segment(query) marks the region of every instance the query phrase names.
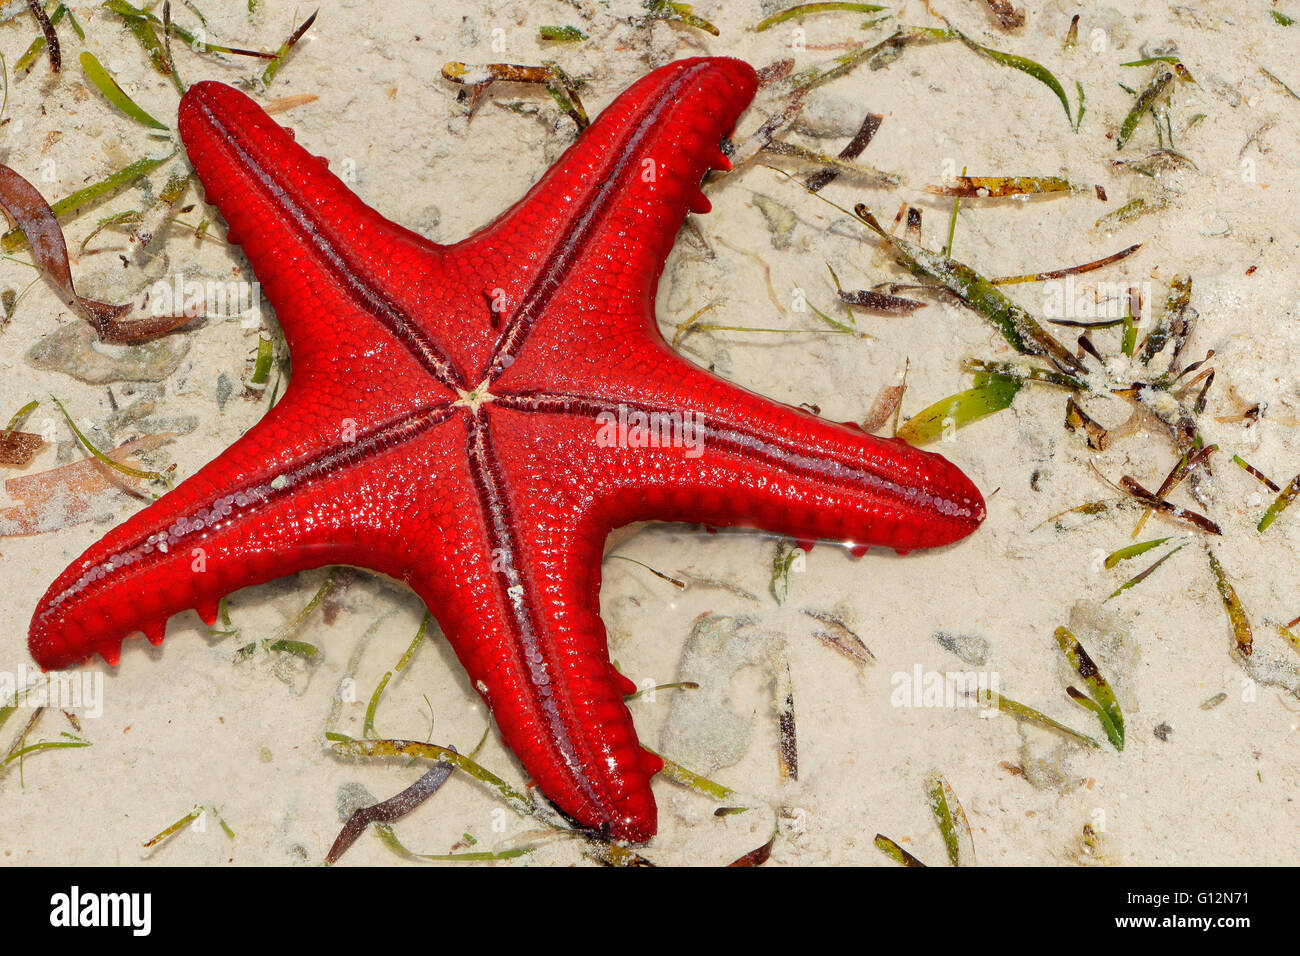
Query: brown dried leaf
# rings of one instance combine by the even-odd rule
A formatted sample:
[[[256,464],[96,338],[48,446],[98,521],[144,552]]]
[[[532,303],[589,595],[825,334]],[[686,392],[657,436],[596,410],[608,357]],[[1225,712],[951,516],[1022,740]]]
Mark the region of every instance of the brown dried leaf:
[[[27,464],[35,454],[44,444],[44,439],[37,434],[15,431],[0,434],[0,464],[22,466]]]
[[[61,52],[59,39],[50,18],[38,0],[27,0],[28,7],[39,24],[46,42],[52,72],[59,73],[61,68]]]
[[[454,770],[451,765],[438,763],[432,767],[412,785],[391,798],[376,804],[354,810],[326,856],[325,863],[334,864],[358,838],[372,822],[391,823],[413,811],[439,790]]]
[[[1082,431],[1084,435],[1089,448],[1099,451],[1104,451],[1110,443],[1110,437],[1107,430],[1084,412],[1083,407],[1071,396],[1067,403],[1065,426],[1070,431]]]
[[[793,58],[783,58],[757,70],[758,84],[760,89],[768,86],[787,77],[792,73],[795,62]]]
[[[1104,190],[1099,186],[1083,186],[1074,184],[1063,178],[1054,176],[985,177],[964,175],[953,177],[942,186],[926,186],[925,191],[931,194],[967,198],[1014,198],[1038,195],[1094,192],[1100,199],[1105,200]]]
[[[265,112],[272,115],[314,102],[319,99],[319,95],[308,93],[289,95],[277,98],[266,103],[264,107]]]
[[[762,866],[770,857],[776,837],[775,833],[765,844],[747,853],[727,866],[733,868],[744,868]]]
[[[877,395],[870,410],[862,423],[863,430],[872,433],[883,427],[889,420],[900,404],[905,391],[905,384],[882,386]]]
[[[77,462],[35,474],[15,477],[4,482],[4,490],[10,497],[24,503],[0,510],[0,537],[39,534],[87,521],[108,501],[137,489],[143,483],[114,471],[92,457]],[[175,436],[169,432],[144,436],[106,453],[112,460],[133,466],[137,465],[132,456],[150,451],[171,441]]]
[[[870,143],[884,118],[877,114],[868,113],[858,131],[850,141],[839,153],[837,158],[849,162],[856,160]],[[816,172],[805,181],[805,188],[811,192],[817,192],[834,180],[839,174],[839,169],[829,168]]]
[[[986,4],[995,17],[1002,28],[1009,30],[1017,29],[1024,26],[1026,21],[1024,12],[1016,10],[1008,0],[985,0]]]
[[[889,314],[908,314],[922,307],[924,303],[902,297],[868,290],[840,290],[838,294],[841,301],[847,304]]]
[[[1202,530],[1215,535],[1221,535],[1222,531],[1217,523],[1199,513],[1176,505],[1150,492],[1130,476],[1125,475],[1120,478],[1119,487],[1134,498],[1151,508],[1164,514],[1187,522]]]
[[[159,316],[124,323],[120,320],[131,309],[131,305],[113,305],[85,298],[76,292],[71,275],[69,258],[63,232],[52,209],[34,186],[11,168],[0,163],[0,205],[27,237],[39,266],[66,300],[92,324],[102,341],[120,344],[135,343],[169,332],[191,320],[189,316]]]

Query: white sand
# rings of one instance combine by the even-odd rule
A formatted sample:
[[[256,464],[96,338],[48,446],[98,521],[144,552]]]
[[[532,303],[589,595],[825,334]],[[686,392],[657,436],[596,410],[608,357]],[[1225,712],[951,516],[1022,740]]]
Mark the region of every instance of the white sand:
[[[750,795],[752,812],[718,819],[709,800],[659,778],[660,833],[643,852],[657,863],[724,863],[764,842],[781,817],[774,864],[886,863],[871,838],[883,832],[934,865],[944,848],[926,804],[926,773],[940,771],[965,806],[979,863],[1281,863],[1295,860],[1297,697],[1246,679],[1198,537],[1138,587],[1109,603],[1099,625],[1077,603],[1097,604],[1160,551],[1103,571],[1098,558],[1131,541],[1133,512],[1061,533],[1037,526],[1051,514],[1111,494],[1088,466],[1156,488],[1176,459],[1164,431],[1145,427],[1098,455],[1062,429],[1064,392],[1030,387],[1013,407],[933,446],[965,468],[990,498],[989,519],[971,539],[943,552],[851,560],[834,546],[815,548],[782,607],[768,593],[774,539],[759,534],[702,536],[672,525],[640,532],[616,551],[666,572],[716,578],[755,596],[697,583],[681,593],[633,563],[607,559],[602,601],[613,657],[639,683],[681,680],[684,650],[699,614],[744,618],[762,653],[703,671],[728,689],[732,766],[705,766],[707,749],[665,729],[679,690],[631,705],[643,741]],[[885,119],[862,161],[901,174],[905,184],[882,190],[841,178],[822,194],[843,205],[865,200],[888,221],[905,200],[923,209],[925,245],[942,246],[952,201],[921,191],[951,174],[1056,175],[1107,189],[1107,204],[1087,194],[1025,203],[968,201],[958,217],[955,254],[989,276],[1063,267],[1144,242],[1138,255],[1084,279],[1149,282],[1158,303],[1175,273],[1191,274],[1200,321],[1187,360],[1214,349],[1218,374],[1201,428],[1218,445],[1207,509],[1225,531],[1213,545],[1255,625],[1255,675],[1270,658],[1294,689],[1299,658],[1275,628],[1300,612],[1294,585],[1300,514],[1285,513],[1263,537],[1253,527],[1273,496],[1228,460],[1236,452],[1283,484],[1300,468],[1294,365],[1297,341],[1297,101],[1259,71],[1262,65],[1299,90],[1300,28],[1276,25],[1261,4],[1225,15],[1222,5],[1028,3],[1028,26],[1008,36],[974,3],[934,4],[977,41],[1036,59],[1059,75],[1073,106],[1082,81],[1088,110],[1077,135],[1047,88],[952,43],[911,49],[885,70],[860,69],[810,95],[805,118],[843,128],[843,135],[800,143],[836,152],[869,109]],[[229,605],[243,636],[213,644],[192,612],[173,618],[161,649],[134,638],[105,680],[102,716],[79,716],[87,748],[40,753],[0,775],[0,860],[16,863],[319,863],[339,829],[339,789],[358,782],[383,799],[415,780],[419,767],[342,762],[321,737],[341,680],[360,657],[338,729],[359,735],[367,698],[416,632],[420,602],[388,581],[362,574],[295,636],[323,648],[317,668],[266,652],[234,665],[235,647],[269,636],[308,603],[325,570],[235,594]],[[729,53],[761,66],[790,54],[793,23],[754,35],[759,4],[698,3],[721,37],[663,23],[639,34],[592,3],[379,5],[324,1],[318,22],[264,99],[312,92],[320,98],[281,115],[308,148],[355,172],[354,189],[380,211],[443,242],[468,235],[525,190],[570,140],[573,128],[540,92],[497,87],[467,127],[439,68],[445,61],[534,63],[552,57],[589,83],[584,101],[593,115],[633,78],[677,56]],[[681,240],[660,284],[659,315],[668,333],[709,301],[720,324],[818,329],[816,317],[789,310],[794,287],[822,310],[834,302],[825,262],[855,289],[898,275],[863,231],[759,162],[709,188],[715,212],[695,220],[719,259]],[[909,317],[855,316],[870,337],[696,333],[682,351],[728,378],[780,401],[815,404],[832,420],[863,419],[875,395],[910,360],[905,416],[971,384],[960,359],[1013,357],[1001,338],[971,311],[940,301]],[[11,86],[0,140],[12,165],[53,199],[163,146],[109,108],[75,65],[81,47],[65,28],[65,74],[53,80],[45,63]],[[892,706],[895,674],[971,669],[931,638],[936,630],[985,638],[1002,692],[1099,737],[1098,722],[1064,696],[1070,675],[1051,635],[1071,623],[1117,691],[1129,725],[1125,752],[1086,751],[1006,716],[984,721],[970,708]],[[159,416],[198,415],[199,427],[164,450],[183,478],[257,422],[266,405],[240,396],[257,334],[232,322],[208,322],[156,399]],[[487,715],[441,640],[428,643],[379,705],[379,733],[474,748]],[[138,505],[120,500],[93,522],[0,544],[0,669],[27,667],[26,626],[38,597],[66,564]],[[22,356],[40,336],[76,319],[39,283],[0,334],[0,415],[42,397],[32,428],[52,413],[51,391],[86,425],[109,416],[108,390],[30,367]],[[1156,180],[1112,167],[1119,125],[1150,70],[1118,66],[1172,43],[1199,83],[1174,89],[1171,112],[1176,147],[1196,164]],[[123,300],[159,271],[248,278],[239,254],[177,231],[166,242],[170,263],[144,269],[121,231],[102,233],[73,266],[84,293]],[[482,788],[458,776],[396,830],[414,851],[445,854],[467,832],[486,850],[526,844],[529,826]],[[154,115],[173,121],[177,94],[107,13],[79,3],[88,45]],[[237,45],[276,47],[303,6],[266,0],[251,21],[243,4],[203,4],[212,36]],[[788,660],[798,731],[800,779],[780,778],[772,676]],[[856,30],[860,16],[808,19],[799,68],[830,59]],[[876,654],[863,670],[824,645],[805,609],[838,614]],[[230,841],[210,817],[149,855],[140,845],[197,805],[215,807],[237,835]],[[788,248],[775,249],[754,196],[763,194],[796,212]],[[181,53],[183,77],[241,81],[254,69]],[[1170,204],[1109,234],[1092,223],[1136,196]],[[0,26],[0,45],[11,68],[36,32],[26,14]],[[592,38],[581,45],[538,47],[537,26],[582,22]],[[101,216],[140,205],[132,190],[67,227],[74,251]],[[518,785],[523,775],[492,730],[478,759]],[[535,864],[580,861],[580,844],[540,835]],[[390,864],[399,860],[367,833],[344,862]],[[72,729],[58,711],[44,712],[29,740],[48,740]],[[1156,146],[1148,118],[1120,156],[1134,160]],[[1253,435],[1228,419],[1257,401],[1268,407]],[[1021,284],[1008,294],[1041,315],[1045,289]],[[1108,426],[1128,417],[1119,400],[1087,406]],[[4,261],[0,283],[22,290],[32,271]],[[900,22],[940,26],[919,3],[904,3]],[[219,373],[237,384],[222,412],[213,401]],[[1083,13],[1078,48],[1061,49],[1072,13]],[[31,713],[22,708],[2,728],[6,750]],[[1182,525],[1153,518],[1144,538],[1183,533]],[[537,106],[538,119],[495,108],[490,101]],[[761,98],[739,129],[749,133],[772,102]],[[1092,336],[1109,355],[1119,339],[1111,329]],[[26,472],[60,463],[48,448]],[[770,268],[779,311],[755,255]],[[39,178],[50,159],[58,181]]]

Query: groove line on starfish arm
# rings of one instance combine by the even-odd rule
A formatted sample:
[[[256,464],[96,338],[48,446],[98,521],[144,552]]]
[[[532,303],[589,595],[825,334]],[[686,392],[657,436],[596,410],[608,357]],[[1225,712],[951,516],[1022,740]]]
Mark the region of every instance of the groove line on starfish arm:
[[[238,131],[228,128],[203,101],[197,100],[197,109],[230,146],[238,163],[276,207],[282,210],[303,238],[304,243],[360,309],[377,317],[427,372],[441,384],[453,390],[462,388],[467,384],[452,362],[424,330],[401,308],[364,279],[364,270],[333,244],[313,214],[295,201],[268,173],[244,144]]]
[[[509,503],[500,485],[500,473],[487,423],[476,414],[469,429],[468,452],[472,476],[487,523],[495,577],[501,588],[517,655],[528,677],[534,703],[540,708],[552,736],[551,742],[559,752],[576,783],[593,806],[611,806],[615,799],[609,792],[598,793],[599,778],[594,778],[584,769],[593,764],[593,754],[579,754],[582,737],[571,735],[560,706],[569,702],[556,700],[566,690],[561,680],[553,680],[547,663],[555,656],[543,648],[541,636],[532,615],[527,597],[527,586],[519,569],[520,548]]]
[[[516,393],[496,396],[497,404],[519,411],[557,413],[591,418],[595,434],[597,415],[619,415],[620,408],[650,416],[695,415],[693,427],[705,446],[749,458],[755,458],[798,475],[804,475],[853,487],[863,484],[889,498],[897,505],[914,508],[919,515],[932,509],[949,518],[972,519],[976,514],[970,505],[906,485],[862,466],[850,465],[826,456],[811,455],[790,444],[775,441],[739,424],[711,419],[691,410],[626,401],[605,401],[587,396],[549,393]]]
[[[64,602],[90,589],[109,586],[112,573],[128,570],[143,571],[165,559],[178,546],[196,546],[217,532],[256,515],[287,495],[301,491],[320,478],[332,478],[381,452],[410,441],[449,419],[456,409],[451,405],[437,405],[418,409],[358,436],[354,442],[291,463],[271,476],[240,486],[188,513],[178,516],[169,527],[125,543],[104,559],[84,569],[76,581],[51,597],[45,608],[46,616],[53,615]]]
[[[685,71],[665,90],[658,101],[610,152],[616,156],[612,169],[605,172],[598,190],[586,205],[578,219],[566,233],[559,248],[550,253],[543,271],[532,283],[507,322],[498,340],[484,377],[490,381],[512,363],[524,346],[532,327],[563,283],[570,266],[579,259],[606,211],[624,191],[626,178],[638,171],[629,162],[640,146],[652,137],[664,114],[672,108],[682,90],[711,69],[711,64],[701,63]]]

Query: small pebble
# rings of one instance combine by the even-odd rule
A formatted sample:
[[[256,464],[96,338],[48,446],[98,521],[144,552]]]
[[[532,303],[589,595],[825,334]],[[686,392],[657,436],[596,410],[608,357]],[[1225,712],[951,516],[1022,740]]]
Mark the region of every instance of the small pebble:
[[[102,344],[88,323],[78,320],[69,323],[39,339],[27,352],[26,361],[35,368],[62,372],[88,384],[104,384],[129,381],[162,381],[175,371],[188,351],[190,342],[187,336],[173,334],[135,345]]]
[[[932,635],[934,640],[942,647],[955,655],[965,662],[974,666],[981,666],[987,663],[990,650],[989,642],[985,638],[971,634],[954,634],[942,631],[938,631]]]

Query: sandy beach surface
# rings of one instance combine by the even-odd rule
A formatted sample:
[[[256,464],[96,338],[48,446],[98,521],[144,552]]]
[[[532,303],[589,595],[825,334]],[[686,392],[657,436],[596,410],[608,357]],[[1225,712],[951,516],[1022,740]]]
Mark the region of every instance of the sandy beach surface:
[[[1049,364],[1014,352],[988,320],[950,295],[901,290],[925,305],[905,315],[842,306],[828,266],[846,291],[915,281],[848,209],[865,202],[891,232],[904,204],[920,211],[920,243],[937,253],[947,243],[954,198],[934,191],[958,176],[1063,178],[1078,189],[1023,199],[969,196],[955,215],[952,256],[989,278],[1065,269],[1141,244],[1141,250],[1094,272],[1000,288],[1038,319],[1106,320],[1117,289],[1139,290],[1138,343],[1157,324],[1175,277],[1189,276],[1196,320],[1181,356],[1216,373],[1198,414],[1199,382],[1180,397],[1202,442],[1219,447],[1168,499],[1217,522],[1220,536],[1159,513],[1134,538],[1140,508],[1052,517],[1093,501],[1121,501],[1121,475],[1155,491],[1180,459],[1169,427],[1175,397],[1149,392],[1145,406],[1110,392],[1162,374],[1169,349],[1147,364],[1122,354],[1123,327],[1046,326],[1071,351],[1084,330],[1099,354],[1079,404],[1109,435],[1103,451],[1066,427],[1067,389],[1029,382],[1008,409],[943,432],[929,447],[959,464],[986,494],[990,514],[973,537],[949,548],[903,556],[820,545],[774,576],[783,541],[770,535],[655,524],[619,540],[604,560],[601,602],[613,660],[643,688],[692,680],[699,689],[660,689],[629,704],[643,743],[737,793],[719,800],[658,777],[659,834],[639,852],[657,864],[724,864],[774,839],[769,865],[894,864],[872,842],[880,833],[932,866],[948,862],[927,790],[940,777],[965,812],[964,861],[987,865],[1288,864],[1296,858],[1300,649],[1284,627],[1300,614],[1296,580],[1300,509],[1256,529],[1277,494],[1232,461],[1234,454],[1284,489],[1300,467],[1300,392],[1293,371],[1300,341],[1300,176],[1300,4],[1015,2],[1026,23],[1007,30],[979,2],[904,2],[877,13],[838,12],[752,28],[786,3],[695,3],[718,36],[681,22],[649,21],[633,2],[380,4],[323,0],[317,20],[268,88],[257,61],[173,50],[182,80],[217,79],[244,87],[379,212],[441,243],[462,239],[508,207],[576,137],[574,123],[539,86],[490,85],[469,117],[442,65],[555,62],[576,80],[592,117],[637,76],[678,57],[729,54],[762,68],[791,57],[795,73],[881,42],[899,29],[950,27],[968,37],[884,49],[810,91],[775,141],[835,156],[873,112],[880,127],[856,163],[893,181],[848,170],[814,196],[801,185],[816,163],[764,150],[705,186],[714,211],[690,218],[665,268],[657,299],[661,329],[676,340],[682,355],[751,390],[839,421],[865,421],[882,390],[906,380],[900,420],[975,384],[966,359]],[[231,595],[228,633],[211,634],[192,611],[171,619],[163,646],[130,638],[115,669],[96,659],[78,672],[92,699],[41,710],[20,696],[0,735],[0,862],[7,864],[320,864],[350,810],[407,788],[426,764],[338,757],[325,732],[362,736],[368,702],[416,635],[425,609],[405,587],[363,571],[318,569]],[[248,387],[260,338],[275,335],[274,312],[262,301],[240,319],[214,315],[147,348],[101,345],[19,250],[1,260],[0,418],[39,398],[23,429],[51,439],[26,467],[0,466],[0,521],[11,532],[33,506],[48,530],[0,539],[0,700],[39,676],[26,650],[27,625],[39,596],[71,560],[146,501],[103,488],[73,517],[63,499],[33,505],[12,482],[87,458],[50,398],[55,395],[100,448],[163,432],[176,436],[140,460],[190,476],[259,420],[289,379],[278,361],[264,389]],[[178,94],[118,17],[93,4],[72,4],[86,40],[61,24],[64,70],[13,71],[39,30],[23,3],[0,6],[0,48],[8,68],[0,157],[54,201],[143,157],[170,154]],[[183,151],[136,183],[64,222],[80,292],[124,302],[162,278],[247,285],[254,277],[195,184],[163,220],[156,198],[174,172],[188,172]],[[474,759],[518,788],[528,783],[435,625],[407,668],[389,682],[374,712],[375,734],[453,746]],[[494,866],[588,863],[583,843],[516,814],[491,790],[459,773],[394,831],[413,854],[529,851]],[[196,3],[211,41],[273,51],[312,9],[283,1]],[[1065,625],[1087,649],[1124,714],[1123,751],[1066,688],[1089,691],[1053,636]],[[950,692],[962,674],[1095,740],[1097,746]],[[114,109],[78,65],[88,49],[167,131],[151,130]],[[790,104],[784,79],[762,89],[733,137],[743,151],[765,119]],[[1210,567],[1211,550],[1252,625],[1251,654],[1243,656]],[[424,865],[365,833],[339,864]],[[1127,137],[1124,119],[1162,69],[1176,75]],[[1069,109],[1044,82],[976,46],[1034,60],[1058,79]],[[152,208],[159,236],[147,246],[113,215]],[[792,710],[798,773],[782,757],[782,711]],[[1166,536],[1172,539],[1107,568],[1117,549]],[[541,26],[575,26],[585,40],[542,41]],[[202,815],[153,848],[145,842],[199,807]],[[284,636],[317,649],[315,659],[267,646]],[[196,9],[173,3],[175,22],[197,30]],[[1113,598],[1120,585],[1172,552],[1148,577]],[[14,754],[43,740],[87,745]],[[301,623],[294,623],[324,585],[328,593]]]

